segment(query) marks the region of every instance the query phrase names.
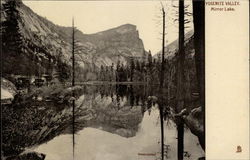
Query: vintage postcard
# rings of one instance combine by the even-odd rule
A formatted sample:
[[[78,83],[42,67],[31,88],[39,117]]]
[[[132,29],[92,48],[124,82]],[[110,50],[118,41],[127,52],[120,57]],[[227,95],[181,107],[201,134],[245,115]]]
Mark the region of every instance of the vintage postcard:
[[[215,1],[207,0],[77,0],[1,0],[1,141],[1,159],[6,160],[206,160],[249,160],[249,1],[243,0],[219,0]]]

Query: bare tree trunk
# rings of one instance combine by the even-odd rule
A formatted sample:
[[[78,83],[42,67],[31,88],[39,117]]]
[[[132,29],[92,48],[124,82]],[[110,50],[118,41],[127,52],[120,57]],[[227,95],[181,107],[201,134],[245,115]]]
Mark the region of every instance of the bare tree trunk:
[[[177,101],[176,112],[179,113],[184,107],[184,62],[185,58],[184,43],[184,0],[179,0],[179,50],[177,58],[177,96],[176,94]],[[178,160],[183,160],[184,142],[183,143],[184,133],[184,126],[183,121],[179,118],[177,118],[178,146]]]
[[[75,85],[75,52],[74,54],[75,50],[75,34],[74,19],[72,21],[72,87],[76,86]],[[72,115],[72,127],[73,143],[73,157],[74,159],[75,145],[75,125],[74,127],[75,123],[75,100],[73,99],[72,106],[73,104]],[[73,89],[72,96],[74,98],[75,96],[74,91]]]
[[[164,8],[162,8],[163,20],[163,28],[162,43],[162,61],[161,68],[161,72],[160,85],[162,89],[164,85],[164,69],[165,65],[164,67],[165,63],[165,13]]]
[[[162,48],[162,60],[161,69],[160,86],[160,95],[159,99],[160,97],[159,106],[160,115],[161,131],[161,156],[162,160],[164,160],[164,124],[163,107],[163,94],[164,78],[164,68],[165,56],[164,58],[165,50],[165,11],[163,7],[162,6],[163,22],[163,27]]]
[[[199,88],[200,96],[200,100],[202,108],[203,120],[204,130],[204,134],[202,138],[200,137],[199,137],[202,148],[205,150],[205,4],[204,0],[193,0],[193,11],[194,31],[194,39],[195,57],[196,69],[197,75],[197,79]]]
[[[184,91],[183,87],[184,87],[183,83],[184,77],[184,62],[185,58],[184,43],[184,0],[179,0],[179,49],[177,57],[177,100],[178,102],[183,101],[184,101],[184,96],[183,91]],[[184,107],[178,106],[177,105],[177,110],[181,111],[183,108]]]
[[[75,55],[74,51],[75,47],[75,31],[74,22],[74,18],[72,21],[72,86],[76,85],[75,84]]]

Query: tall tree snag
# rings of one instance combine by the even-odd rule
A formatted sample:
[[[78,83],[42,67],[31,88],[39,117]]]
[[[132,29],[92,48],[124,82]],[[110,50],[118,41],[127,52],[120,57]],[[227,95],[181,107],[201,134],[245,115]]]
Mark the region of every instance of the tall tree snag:
[[[184,85],[184,62],[185,58],[184,43],[184,21],[185,23],[184,14],[184,0],[179,0],[179,44],[179,50],[177,56],[177,85],[176,98],[177,102],[176,111],[178,113],[183,109],[184,109]],[[184,126],[183,121],[179,118],[177,118],[177,128],[178,136],[178,160],[182,160],[183,158],[183,151],[184,142],[183,144],[184,132]]]
[[[201,136],[203,137],[199,137],[200,142],[203,149],[205,150],[205,4],[204,0],[192,0],[193,6],[193,12],[194,32],[194,39],[195,57],[196,69],[197,75],[197,79],[199,88],[200,98],[200,102],[202,107],[203,121],[204,131],[204,135]]]

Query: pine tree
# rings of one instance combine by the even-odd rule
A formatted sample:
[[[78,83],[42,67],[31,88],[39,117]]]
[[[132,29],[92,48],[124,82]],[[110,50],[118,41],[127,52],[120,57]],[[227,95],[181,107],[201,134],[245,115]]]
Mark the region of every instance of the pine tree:
[[[111,67],[110,71],[111,69],[111,81],[115,81],[115,74],[114,67],[114,63],[112,63]]]
[[[106,66],[105,69],[105,81],[109,81],[109,76],[110,78],[109,74],[110,76],[109,70],[109,66]]]
[[[152,62],[153,64],[152,59],[152,55],[150,50],[149,49],[148,58],[148,67],[151,68],[152,66]]]
[[[22,61],[23,59],[22,55],[23,49],[23,38],[20,32],[19,24],[20,18],[19,12],[18,12],[17,8],[20,2],[15,0],[9,0],[4,4],[3,5],[3,10],[6,14],[6,20],[2,22],[1,20],[2,38],[4,40],[2,44],[2,49],[3,55],[2,53],[3,63],[3,71],[2,69],[3,74],[11,74],[9,73],[19,74],[24,70],[25,70],[22,65]]]
[[[136,62],[136,69],[139,73],[141,70],[141,65],[138,59]]]
[[[100,74],[99,73],[100,77],[99,75],[101,81],[104,81],[104,67],[105,66],[101,65]]]
[[[120,74],[119,76],[120,72],[119,73],[120,69],[120,61],[118,59],[116,70],[116,81],[119,82],[120,80]]]
[[[133,57],[131,57],[130,68],[130,81],[132,82],[133,81],[134,73],[135,66]]]

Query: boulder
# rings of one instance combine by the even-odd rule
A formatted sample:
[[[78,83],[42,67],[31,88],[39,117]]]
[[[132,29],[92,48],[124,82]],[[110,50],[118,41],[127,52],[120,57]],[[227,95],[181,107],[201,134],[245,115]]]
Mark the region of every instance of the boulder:
[[[8,104],[12,103],[12,101],[17,92],[17,90],[14,84],[6,79],[5,78],[1,78],[1,103],[4,104]]]
[[[186,109],[184,109],[179,113],[174,116],[181,116],[184,121],[184,122],[188,128],[189,128],[192,133],[198,137],[199,141],[200,144],[204,151],[205,149],[205,133],[203,121],[202,107],[199,107],[192,109],[190,113],[188,113]]]

